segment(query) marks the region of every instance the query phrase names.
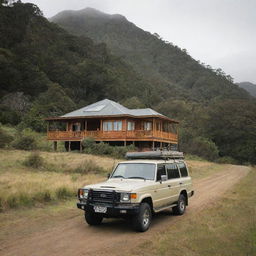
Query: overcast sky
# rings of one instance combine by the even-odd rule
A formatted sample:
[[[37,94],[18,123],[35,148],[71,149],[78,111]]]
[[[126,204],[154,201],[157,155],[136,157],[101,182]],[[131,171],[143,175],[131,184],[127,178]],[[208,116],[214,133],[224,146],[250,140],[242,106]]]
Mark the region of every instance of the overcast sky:
[[[195,59],[210,65],[214,68],[221,68],[235,79],[235,82],[248,81],[256,83],[256,0],[32,0],[22,2],[32,2],[38,5],[41,9],[46,17],[51,17],[59,12],[63,10],[78,10],[88,7],[92,7],[104,12],[111,14],[117,13],[126,16],[127,19],[143,29],[152,33],[157,33],[166,40],[172,42],[182,48],[186,48],[189,54]]]

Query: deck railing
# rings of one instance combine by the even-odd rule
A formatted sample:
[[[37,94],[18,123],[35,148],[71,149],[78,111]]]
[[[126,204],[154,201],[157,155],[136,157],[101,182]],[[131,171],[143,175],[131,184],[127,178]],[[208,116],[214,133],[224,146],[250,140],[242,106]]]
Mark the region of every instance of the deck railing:
[[[85,138],[86,137],[91,137],[97,140],[115,140],[119,139],[121,140],[132,139],[136,140],[145,139],[164,139],[169,140],[174,142],[177,141],[177,134],[167,132],[157,131],[133,130],[135,131],[48,131],[47,136],[49,140],[81,140]]]

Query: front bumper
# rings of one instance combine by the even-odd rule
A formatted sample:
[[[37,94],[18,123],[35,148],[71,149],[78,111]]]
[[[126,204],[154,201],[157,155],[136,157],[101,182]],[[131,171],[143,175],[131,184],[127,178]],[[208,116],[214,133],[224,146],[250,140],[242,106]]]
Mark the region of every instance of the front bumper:
[[[107,207],[107,209],[106,213],[102,213],[103,216],[108,217],[117,217],[127,215],[133,215],[138,213],[139,211],[139,204],[131,204],[133,203],[127,204],[119,204],[115,205],[111,204],[88,203],[84,202],[78,202],[77,205],[78,208],[85,211],[90,211],[94,212],[94,206],[100,206]]]

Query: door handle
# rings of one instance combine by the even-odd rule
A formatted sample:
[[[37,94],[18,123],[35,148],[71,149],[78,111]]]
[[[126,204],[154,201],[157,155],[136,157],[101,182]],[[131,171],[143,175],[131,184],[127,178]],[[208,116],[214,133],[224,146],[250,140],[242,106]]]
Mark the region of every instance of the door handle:
[[[171,186],[172,185],[168,185],[169,189]]]
[[[181,185],[184,183],[182,182],[178,183]]]

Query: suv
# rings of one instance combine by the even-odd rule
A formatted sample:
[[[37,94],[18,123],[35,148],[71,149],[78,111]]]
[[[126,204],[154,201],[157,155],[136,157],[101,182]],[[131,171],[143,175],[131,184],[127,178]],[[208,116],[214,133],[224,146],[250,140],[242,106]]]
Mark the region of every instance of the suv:
[[[88,185],[78,190],[78,200],[77,207],[85,211],[85,220],[90,225],[98,225],[102,222],[103,218],[115,217],[127,218],[131,219],[135,230],[143,232],[149,228],[152,218],[152,214],[168,209],[172,208],[173,212],[178,215],[183,215],[188,204],[188,198],[194,194],[192,187],[192,183],[186,163],[179,155],[178,159],[166,157],[166,154],[159,153],[157,158],[154,152],[152,160],[149,151],[144,158],[151,158],[151,159],[135,159],[144,154],[138,153],[133,153],[133,160],[121,162],[119,162],[110,175],[107,181],[92,185]]]

